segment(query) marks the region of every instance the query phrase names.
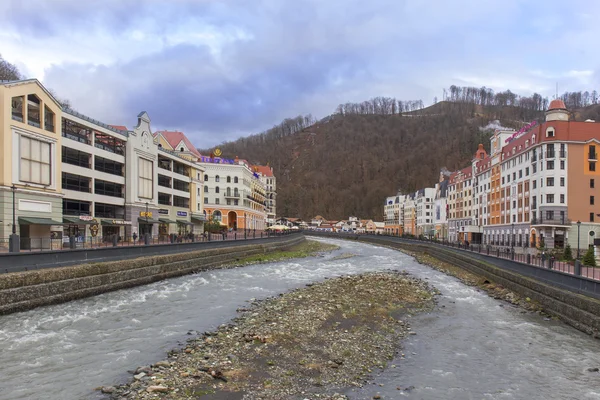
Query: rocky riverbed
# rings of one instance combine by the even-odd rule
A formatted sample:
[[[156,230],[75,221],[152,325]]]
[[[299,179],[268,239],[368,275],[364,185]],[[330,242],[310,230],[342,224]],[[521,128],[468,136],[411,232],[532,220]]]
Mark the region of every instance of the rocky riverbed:
[[[272,399],[346,399],[339,392],[349,387],[364,385],[374,370],[385,368],[395,356],[403,357],[399,346],[403,337],[413,334],[407,321],[413,313],[432,309],[438,291],[424,282],[397,271],[386,271],[331,279],[260,301],[251,300],[247,307],[239,309],[240,316],[213,332],[207,332],[188,340],[186,347],[171,351],[167,360],[137,368],[131,381],[123,386],[100,388],[112,399]]]

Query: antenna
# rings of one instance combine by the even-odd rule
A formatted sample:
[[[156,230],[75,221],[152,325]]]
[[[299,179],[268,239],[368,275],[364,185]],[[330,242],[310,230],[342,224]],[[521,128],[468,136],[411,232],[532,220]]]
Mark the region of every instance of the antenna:
[[[556,82],[556,94],[555,99],[558,99],[558,82]]]

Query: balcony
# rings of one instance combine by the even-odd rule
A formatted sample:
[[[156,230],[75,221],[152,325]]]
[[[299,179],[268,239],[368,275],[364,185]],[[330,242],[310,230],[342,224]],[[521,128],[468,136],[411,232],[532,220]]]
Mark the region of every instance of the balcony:
[[[594,152],[589,152],[588,155],[588,160],[597,160],[597,154],[594,150]]]
[[[566,158],[566,151],[562,150],[564,151],[560,151],[559,153],[559,157],[562,158]]]
[[[547,158],[554,158],[555,156],[555,152],[554,150],[550,150],[548,151],[547,152]]]
[[[238,199],[242,198],[238,192],[233,192],[233,194],[230,192],[226,192],[224,195],[225,198]]]
[[[567,216],[556,216],[552,218],[534,217],[533,217],[531,221],[531,225],[569,225],[571,224],[571,220],[567,218],[565,217]]]

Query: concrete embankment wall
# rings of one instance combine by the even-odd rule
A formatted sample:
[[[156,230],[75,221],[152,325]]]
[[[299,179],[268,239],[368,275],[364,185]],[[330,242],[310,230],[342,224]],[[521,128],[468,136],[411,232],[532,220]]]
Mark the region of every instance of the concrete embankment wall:
[[[218,268],[247,256],[286,249],[305,241],[305,237],[300,234],[286,237],[272,242],[203,250],[160,256],[144,257],[119,261],[92,263],[81,265],[5,274],[0,275],[0,314],[6,314],[30,309],[41,306],[59,303],[96,295],[106,292],[145,284],[186,274]]]
[[[483,277],[512,291],[524,297],[528,297],[541,305],[548,314],[555,316],[572,326],[586,333],[599,337],[600,327],[600,301],[595,298],[588,296],[520,274],[514,271],[501,268],[483,260],[477,259],[466,252],[462,252],[440,246],[425,243],[421,244],[386,240],[386,237],[379,238],[371,236],[353,237],[340,237],[416,252],[422,252],[443,261],[464,269],[478,276]]]

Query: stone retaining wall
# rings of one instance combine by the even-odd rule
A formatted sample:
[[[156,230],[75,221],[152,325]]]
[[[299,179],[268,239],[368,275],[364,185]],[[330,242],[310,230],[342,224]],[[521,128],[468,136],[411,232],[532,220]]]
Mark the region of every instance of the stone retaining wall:
[[[6,274],[0,275],[0,315],[31,309],[40,306],[65,302],[110,291],[142,285],[165,279],[195,272],[219,268],[223,265],[251,255],[282,250],[303,242],[305,239],[303,235],[292,235],[287,240],[268,243],[203,250],[198,251],[109,262],[93,263],[82,265]]]

